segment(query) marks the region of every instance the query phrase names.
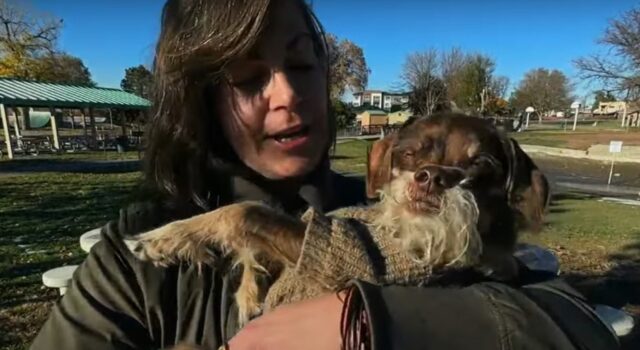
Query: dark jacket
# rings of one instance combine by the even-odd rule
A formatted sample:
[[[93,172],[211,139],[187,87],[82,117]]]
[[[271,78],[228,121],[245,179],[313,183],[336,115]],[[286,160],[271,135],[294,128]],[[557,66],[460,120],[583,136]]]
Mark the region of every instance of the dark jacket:
[[[193,266],[182,265],[162,269],[139,261],[131,255],[121,238],[155,227],[173,219],[171,214],[159,206],[150,204],[136,204],[122,211],[119,220],[111,222],[104,227],[102,240],[94,246],[86,259],[76,271],[70,288],[55,307],[33,343],[31,349],[101,350],[105,349],[155,349],[168,347],[180,341],[202,344],[214,350],[237,332],[230,277],[206,267],[200,274]],[[467,286],[430,288],[389,286],[382,287],[354,281],[369,313],[374,349],[576,349],[560,326],[534,302],[518,289],[501,283],[483,282]],[[326,211],[340,207],[364,203],[364,182],[332,173],[329,192],[339,195],[327,201],[327,190],[308,185],[299,195],[309,204]],[[271,197],[250,184],[240,184],[236,199],[263,199]]]

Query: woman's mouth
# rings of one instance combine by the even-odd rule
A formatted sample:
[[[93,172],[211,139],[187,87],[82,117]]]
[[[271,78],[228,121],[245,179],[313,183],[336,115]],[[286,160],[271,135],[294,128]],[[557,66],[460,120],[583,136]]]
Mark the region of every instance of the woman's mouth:
[[[273,139],[278,145],[286,150],[291,150],[299,147],[303,145],[308,141],[310,128],[307,126],[297,126],[292,128],[287,129],[270,136],[267,138]]]

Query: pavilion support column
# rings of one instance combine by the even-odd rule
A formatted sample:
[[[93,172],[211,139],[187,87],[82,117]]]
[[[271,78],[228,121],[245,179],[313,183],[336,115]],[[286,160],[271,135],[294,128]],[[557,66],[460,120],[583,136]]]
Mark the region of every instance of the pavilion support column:
[[[81,123],[84,131],[85,140],[88,135],[87,130],[85,110],[86,109],[82,108],[80,109],[82,117]]]
[[[53,136],[54,147],[56,150],[60,150],[60,147],[58,130],[56,118],[55,109],[54,108],[50,108],[51,120],[50,118],[51,123],[51,127]]]
[[[126,128],[126,115],[124,111],[123,110],[119,110],[118,113],[119,117],[120,115],[121,125],[122,136],[125,137],[127,137]]]
[[[16,108],[12,108],[14,113],[15,119],[14,125],[14,129],[16,137],[17,142],[20,142],[21,137],[20,128],[20,124],[19,117],[17,113]]]
[[[15,108],[16,116],[20,115],[22,122],[21,126],[23,131],[28,130],[30,130],[30,119],[28,113],[25,112],[25,108],[23,107],[17,107]]]
[[[91,143],[92,148],[95,149],[97,144],[97,127],[95,121],[94,110],[91,106],[90,108],[89,106],[88,111],[90,119],[91,129],[92,138]]]
[[[2,120],[2,122],[4,133],[5,142],[7,147],[7,155],[9,159],[13,159],[13,152],[11,142],[9,129],[9,125],[6,114],[6,110],[4,104],[0,104],[0,117]]]

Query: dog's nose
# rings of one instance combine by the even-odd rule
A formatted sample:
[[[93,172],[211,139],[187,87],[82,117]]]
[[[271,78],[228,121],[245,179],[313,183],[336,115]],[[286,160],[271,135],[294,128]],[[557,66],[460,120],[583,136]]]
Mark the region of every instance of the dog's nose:
[[[461,170],[452,167],[432,166],[427,166],[417,170],[414,174],[414,181],[424,188],[428,193],[437,192],[448,189],[455,186],[458,183],[464,178],[464,174]]]
[[[414,180],[419,183],[424,183],[428,182],[431,177],[430,173],[428,169],[421,169],[417,171],[416,171],[414,175]]]

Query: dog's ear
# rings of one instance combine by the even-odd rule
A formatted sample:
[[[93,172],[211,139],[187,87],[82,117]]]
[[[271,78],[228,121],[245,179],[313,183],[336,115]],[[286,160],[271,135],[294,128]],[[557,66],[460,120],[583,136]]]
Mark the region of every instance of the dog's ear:
[[[544,221],[544,216],[550,200],[550,186],[546,177],[533,161],[521,148],[515,140],[512,139],[507,141],[511,143],[511,155],[512,183],[510,191],[510,204],[515,209],[519,216],[518,221],[519,228],[537,232],[542,229]]]
[[[391,177],[391,154],[392,148],[395,138],[395,134],[390,134],[384,138],[373,143],[371,147],[367,151],[367,162],[366,187],[367,197],[373,199],[378,197],[378,192],[382,187],[382,186],[390,181]]]

